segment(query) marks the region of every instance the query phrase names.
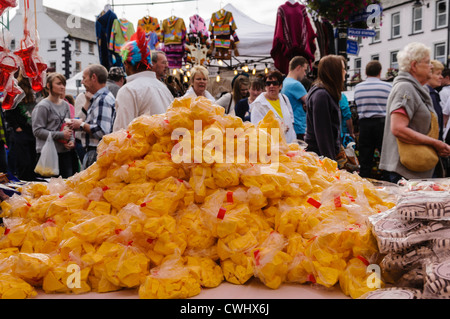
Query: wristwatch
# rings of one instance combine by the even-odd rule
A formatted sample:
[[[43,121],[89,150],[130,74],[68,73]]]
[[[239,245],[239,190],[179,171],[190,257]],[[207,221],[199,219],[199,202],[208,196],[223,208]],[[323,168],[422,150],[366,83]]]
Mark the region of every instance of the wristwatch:
[[[80,124],[80,127],[83,131],[86,123],[84,122],[83,122]]]

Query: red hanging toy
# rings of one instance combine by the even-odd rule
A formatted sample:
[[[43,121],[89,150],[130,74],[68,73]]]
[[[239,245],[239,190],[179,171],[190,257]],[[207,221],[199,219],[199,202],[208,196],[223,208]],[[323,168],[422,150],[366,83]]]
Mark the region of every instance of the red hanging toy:
[[[16,7],[17,5],[17,1],[15,0],[0,0],[0,17],[3,14],[6,9]]]

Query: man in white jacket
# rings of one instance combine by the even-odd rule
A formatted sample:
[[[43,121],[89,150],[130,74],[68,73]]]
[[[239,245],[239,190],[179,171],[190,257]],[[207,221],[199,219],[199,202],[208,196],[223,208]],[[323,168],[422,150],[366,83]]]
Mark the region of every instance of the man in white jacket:
[[[296,140],[296,135],[293,124],[294,122],[292,107],[288,98],[281,93],[283,77],[279,71],[272,71],[267,75],[265,83],[266,91],[258,96],[254,102],[250,106],[250,122],[257,125],[271,109],[281,122],[283,130],[287,143],[294,143]]]
[[[149,48],[144,57],[139,49],[135,48],[146,44],[137,40],[126,43],[122,51],[125,58],[124,64],[127,75],[127,83],[121,87],[117,94],[116,103],[116,116],[113,128],[114,132],[128,127],[132,120],[144,114],[148,115],[161,114],[165,113],[174,98],[165,84],[158,80],[155,72],[151,71],[151,59]]]

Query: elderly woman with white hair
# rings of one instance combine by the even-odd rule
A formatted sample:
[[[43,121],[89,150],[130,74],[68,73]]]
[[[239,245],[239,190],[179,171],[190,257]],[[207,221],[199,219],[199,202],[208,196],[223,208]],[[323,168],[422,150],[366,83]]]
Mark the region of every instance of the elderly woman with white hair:
[[[208,79],[209,75],[208,71],[205,67],[201,66],[194,66],[191,71],[191,85],[186,92],[184,96],[189,96],[194,97],[203,96],[207,98],[213,102],[215,102],[214,97],[207,91]]]
[[[394,79],[393,86],[387,102],[387,112],[380,163],[379,167],[388,173],[389,182],[397,183],[401,179],[424,179],[432,177],[437,162],[427,159],[422,163],[420,159],[425,153],[430,152],[432,157],[441,156],[445,157],[450,155],[450,146],[438,139],[439,132],[436,113],[428,89],[424,86],[431,77],[430,49],[421,43],[414,42],[407,45],[397,55],[399,66],[398,76]],[[421,149],[428,147],[426,151]]]

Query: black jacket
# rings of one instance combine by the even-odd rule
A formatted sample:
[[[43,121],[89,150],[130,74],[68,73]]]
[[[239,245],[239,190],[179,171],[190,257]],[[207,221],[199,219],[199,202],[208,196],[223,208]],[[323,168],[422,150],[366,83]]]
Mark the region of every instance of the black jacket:
[[[339,105],[325,89],[313,86],[308,94],[306,102],[307,110],[307,115],[306,119],[307,125],[305,138],[305,142],[308,144],[307,151],[315,152],[320,156],[324,156],[334,160],[338,154],[340,149],[340,110]]]

